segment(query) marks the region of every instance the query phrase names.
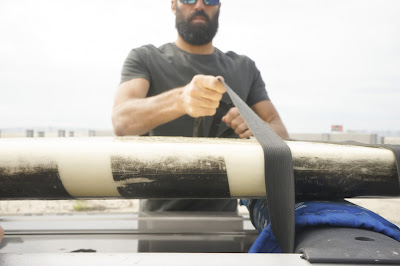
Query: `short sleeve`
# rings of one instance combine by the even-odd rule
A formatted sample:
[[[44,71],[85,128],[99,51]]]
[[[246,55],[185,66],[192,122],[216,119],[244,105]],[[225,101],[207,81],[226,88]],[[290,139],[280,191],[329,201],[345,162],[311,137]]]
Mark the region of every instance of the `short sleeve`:
[[[150,83],[150,74],[144,60],[142,58],[140,51],[140,49],[133,49],[129,54],[124,63],[123,66],[121,74],[121,83],[136,78],[144,78],[148,80]]]
[[[260,72],[253,61],[251,61],[251,67],[253,75],[253,78],[249,94],[246,101],[249,106],[251,106],[261,101],[266,100],[270,100],[270,99],[266,90],[264,81],[263,80]]]

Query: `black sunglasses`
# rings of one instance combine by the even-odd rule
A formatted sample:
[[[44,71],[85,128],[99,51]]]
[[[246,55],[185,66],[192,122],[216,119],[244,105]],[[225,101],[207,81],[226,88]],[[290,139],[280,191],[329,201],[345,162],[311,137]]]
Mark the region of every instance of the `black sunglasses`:
[[[207,5],[214,6],[219,4],[219,0],[203,0],[204,4]],[[181,3],[186,4],[194,4],[198,1],[196,0],[180,0]]]

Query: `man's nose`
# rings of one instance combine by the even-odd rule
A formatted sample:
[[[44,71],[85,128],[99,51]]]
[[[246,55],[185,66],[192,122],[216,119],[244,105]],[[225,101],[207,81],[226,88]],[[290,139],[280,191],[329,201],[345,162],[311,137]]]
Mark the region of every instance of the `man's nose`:
[[[197,0],[195,4],[195,10],[203,10],[205,7],[204,0]]]

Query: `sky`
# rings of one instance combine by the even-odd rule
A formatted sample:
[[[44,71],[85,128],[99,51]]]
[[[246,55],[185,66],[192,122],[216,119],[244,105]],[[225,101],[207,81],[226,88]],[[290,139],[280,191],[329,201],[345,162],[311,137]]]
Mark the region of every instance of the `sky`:
[[[383,131],[400,131],[400,1],[394,0],[308,0],[304,1],[290,0],[222,0],[220,27],[213,44],[224,52],[231,50],[248,56],[255,61],[265,82],[268,93],[290,133],[329,133],[332,124],[343,125],[344,130]],[[42,127],[112,129],[111,116],[114,94],[119,84],[122,65],[130,50],[148,44],[160,45],[176,40],[175,18],[170,9],[170,1],[164,0],[139,1],[135,0],[0,0],[0,129],[20,127]]]

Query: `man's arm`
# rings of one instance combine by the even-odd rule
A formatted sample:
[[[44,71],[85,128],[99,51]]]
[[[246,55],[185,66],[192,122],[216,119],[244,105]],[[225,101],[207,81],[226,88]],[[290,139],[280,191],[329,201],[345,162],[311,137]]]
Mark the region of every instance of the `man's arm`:
[[[2,227],[0,225],[0,244],[4,236],[4,231]]]
[[[255,104],[251,107],[256,114],[263,120],[283,139],[288,139],[289,137],[288,133],[276,109],[270,100],[264,100]],[[227,125],[234,129],[236,134],[237,134],[242,138],[247,138],[253,135],[245,122],[236,107],[230,109],[226,115],[222,119]]]
[[[218,77],[199,75],[196,75],[190,83],[183,87],[170,90],[158,95],[146,98],[150,85],[146,79],[140,78],[133,79],[120,84],[115,96],[112,119],[115,134],[119,136],[126,135],[141,135],[146,133],[156,127],[176,119],[183,115],[187,114],[193,117],[208,116],[214,115],[219,105],[219,102],[226,89],[219,81]]]
[[[153,128],[161,124],[166,123],[181,116],[183,114],[177,100],[180,96],[181,92],[180,90],[172,90],[157,96],[146,98],[150,86],[148,80],[141,78],[136,78],[120,84],[115,95],[114,107],[113,108],[112,120],[115,134],[119,136],[126,135],[139,135],[144,134]]]

